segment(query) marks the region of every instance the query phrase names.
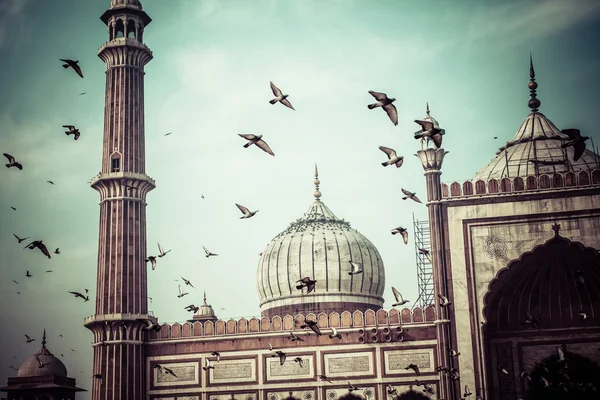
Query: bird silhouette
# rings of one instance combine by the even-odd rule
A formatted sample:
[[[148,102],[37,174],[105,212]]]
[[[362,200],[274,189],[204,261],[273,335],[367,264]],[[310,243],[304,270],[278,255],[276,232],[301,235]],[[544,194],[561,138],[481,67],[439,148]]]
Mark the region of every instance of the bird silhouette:
[[[286,353],[283,352],[278,350],[278,351],[274,352],[276,353],[270,356],[273,357],[279,357],[280,361],[280,365],[282,365],[285,363],[286,357]]]
[[[63,125],[63,127],[69,129],[69,130],[64,133],[67,135],[74,135],[74,140],[78,140],[81,134],[79,129],[72,125]]]
[[[425,138],[428,142],[433,141],[436,147],[436,148],[440,148],[442,143],[442,135],[444,130],[439,128],[437,122],[418,120],[414,121],[422,127],[421,131],[416,132],[414,137],[416,139],[420,138],[422,145]]]
[[[137,321],[142,322],[143,322],[147,325],[142,326],[142,330],[145,331],[153,331],[158,332],[161,330],[161,326],[158,324],[153,323],[152,320],[148,319],[137,319]]]
[[[273,93],[276,97],[268,102],[273,105],[279,102],[289,108],[293,110],[295,110],[294,108],[287,98],[288,98],[289,95],[285,94],[285,96],[280,89],[271,81],[270,84],[271,89]]]
[[[565,129],[560,131],[568,136],[569,140],[561,145],[562,148],[573,147],[574,150],[573,161],[578,161],[583,154],[585,150],[586,146],[585,141],[590,138],[586,136],[581,136],[580,130],[576,129]]]
[[[407,229],[406,229],[402,227],[398,227],[394,229],[390,232],[394,235],[400,233],[403,239],[405,244],[408,244],[408,234]]]
[[[18,237],[17,235],[13,233],[14,237],[18,240],[18,243],[20,243],[29,238],[30,237],[22,238]]]
[[[61,252],[59,248],[56,248],[54,252],[54,254],[61,254]]]
[[[410,199],[418,203],[422,203],[416,195],[416,193],[411,192],[401,188],[401,191],[406,195],[401,199],[404,200]]]
[[[84,296],[82,293],[78,292],[69,291],[68,293],[72,294],[77,298],[82,298],[84,301],[85,302],[89,301],[89,296]]]
[[[430,263],[432,263],[431,254],[430,256],[430,251],[426,249],[420,248],[418,248],[419,253],[424,255]]]
[[[301,357],[297,357],[293,360],[299,364],[300,368],[303,368],[303,361]]]
[[[32,276],[28,270],[26,272],[26,277],[32,277],[33,275]]]
[[[205,366],[201,368],[206,371],[210,369],[214,369],[214,366],[212,366],[210,360],[207,358],[205,358]]]
[[[382,109],[386,112],[392,123],[396,126],[398,123],[398,116],[396,107],[392,103],[397,99],[393,98],[390,98],[384,93],[372,91],[370,89],[369,93],[378,101],[376,103],[370,104],[367,106],[370,110],[378,107],[382,107]]]
[[[447,297],[440,294],[438,294],[438,299],[439,297],[441,301],[440,304],[441,307],[446,307],[452,304],[448,299]]]
[[[405,367],[406,370],[412,369],[416,374],[416,375],[420,375],[420,371],[418,366],[416,364],[412,363]]]
[[[11,155],[7,153],[3,153],[4,156],[8,159],[9,163],[7,164],[6,165],[7,168],[14,167],[18,168],[20,170],[24,169],[23,168],[22,164],[21,164],[15,160],[15,158]]]
[[[66,64],[61,65],[66,69],[70,67],[82,78],[83,78],[83,74],[81,69],[79,65],[78,64],[78,60],[76,61],[68,59],[58,59]]]
[[[221,361],[220,360],[220,353],[217,351],[212,351],[214,352],[209,353],[213,356],[217,357],[217,362]]]
[[[306,295],[307,294],[313,291],[315,287],[315,285],[317,281],[313,280],[309,277],[305,277],[295,282],[297,283],[300,282],[302,283],[298,285],[296,285],[296,288],[302,290],[305,286],[307,289]]]
[[[359,274],[363,272],[363,268],[362,264],[357,262],[351,261],[348,262],[352,265],[352,270],[349,272],[347,273],[350,275],[354,275]]]
[[[539,328],[539,324],[536,318],[534,318],[532,314],[528,311],[526,313],[526,318],[524,322],[526,324],[535,329]]]
[[[25,333],[26,338],[26,342],[29,343],[33,341],[34,341],[36,340],[32,338],[26,334]]]
[[[352,384],[348,381],[348,388],[349,386],[348,390],[351,394],[351,392],[357,390],[361,390],[360,388]]]
[[[237,134],[241,137],[249,141],[242,147],[247,148],[254,144],[265,152],[273,156],[275,155],[267,143],[262,139],[263,135],[245,134]]]
[[[258,210],[252,212],[247,208],[239,204],[235,203],[235,204],[242,213],[245,214],[239,219],[245,219],[253,217],[258,211]]]
[[[187,306],[184,308],[188,311],[196,313],[199,311],[199,307],[194,305],[195,304],[192,304]]]
[[[290,332],[290,340],[293,341],[304,341],[304,339],[303,339],[294,333],[292,332]]]
[[[193,289],[194,287],[189,280],[186,279],[182,277],[183,282],[184,280],[185,285],[191,286]]]
[[[158,257],[160,258],[164,256],[172,250],[169,250],[165,252],[161,246],[160,247],[160,243],[157,243],[158,245],[159,252]]]
[[[11,209],[15,211],[17,211],[17,209],[15,207],[11,206],[10,207]]]
[[[324,381],[326,381],[330,383],[334,383],[325,375],[319,375],[318,378]]]
[[[305,323],[300,326],[301,329],[309,328],[319,336],[323,335],[322,334],[319,327],[318,328],[317,322],[310,320],[306,320]]]
[[[155,270],[156,266],[156,256],[148,256],[145,260],[145,262],[151,262],[152,270]]]
[[[338,332],[335,327],[331,327],[333,333],[329,334],[329,338],[333,339],[334,338],[342,339],[342,335],[339,333]]]
[[[400,306],[409,302],[411,301],[407,300],[403,299],[403,298],[399,291],[393,287],[392,286],[392,291],[394,296],[396,300],[396,303],[392,304],[393,307]]]
[[[207,248],[203,246],[204,252],[205,250],[206,256],[207,258],[211,256],[218,256],[218,254],[210,252]]]
[[[388,161],[381,163],[381,165],[385,167],[387,166],[394,165],[398,168],[402,166],[404,158],[403,156],[398,156],[395,150],[384,146],[379,146],[379,149],[383,152],[388,156]]]
[[[176,297],[180,298],[190,293],[184,293],[181,287],[181,285],[178,285],[179,291],[179,295]]]
[[[175,377],[177,377],[177,376],[172,369],[166,368],[168,367],[163,367],[165,373],[171,375]]]
[[[47,183],[49,183],[53,185],[55,185],[55,183],[53,181],[47,180]]]

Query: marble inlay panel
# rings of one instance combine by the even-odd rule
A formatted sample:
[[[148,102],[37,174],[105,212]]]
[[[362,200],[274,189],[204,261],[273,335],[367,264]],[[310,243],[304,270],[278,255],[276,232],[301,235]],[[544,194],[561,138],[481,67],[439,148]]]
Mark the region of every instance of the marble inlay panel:
[[[331,377],[342,376],[356,376],[371,375],[375,373],[373,365],[373,358],[374,354],[371,352],[365,352],[363,353],[353,353],[345,354],[341,353],[331,354],[324,354],[325,369],[324,374]]]
[[[240,382],[253,382],[257,380],[256,359],[248,359],[246,360],[222,360],[218,362],[213,362],[214,369],[209,369],[209,382],[212,384],[235,383]]]
[[[421,373],[435,371],[435,367],[433,357],[433,348],[427,349],[408,349],[389,351],[384,351],[384,370],[386,374],[402,374],[411,375],[416,373],[411,369],[404,369],[410,364],[414,364],[418,366]]]
[[[161,363],[160,365],[163,367],[162,372],[154,367],[153,370],[153,384],[157,387],[184,385],[199,385],[199,373],[198,375],[199,366],[199,362],[188,362],[186,363]],[[175,376],[170,374],[165,371],[165,368],[172,370]]]
[[[290,378],[310,378],[314,376],[313,356],[291,356],[286,358],[285,364],[281,365],[279,358],[266,358],[266,374],[267,380],[287,380]],[[293,360],[297,357],[300,357],[302,361],[302,366],[297,362]]]

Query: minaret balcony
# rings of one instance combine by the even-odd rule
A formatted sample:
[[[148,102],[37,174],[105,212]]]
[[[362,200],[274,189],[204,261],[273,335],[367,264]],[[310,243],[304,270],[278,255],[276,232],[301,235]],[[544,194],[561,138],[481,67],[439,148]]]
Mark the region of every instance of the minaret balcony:
[[[134,38],[119,37],[107,42],[101,46],[98,50],[98,54],[102,53],[105,49],[112,48],[127,46],[138,48],[143,50],[147,52],[152,56],[152,51],[143,43]]]
[[[155,188],[155,182],[152,178],[145,174],[129,172],[121,171],[120,172],[100,173],[91,179],[91,187],[97,182],[101,180],[109,180],[128,179],[140,181],[144,181],[148,183]]]
[[[88,317],[84,319],[84,326],[88,327],[96,323],[112,322],[121,321],[136,321],[139,319],[148,319],[154,324],[158,323],[158,319],[150,314],[134,314],[128,313],[122,314],[113,314],[93,315]]]

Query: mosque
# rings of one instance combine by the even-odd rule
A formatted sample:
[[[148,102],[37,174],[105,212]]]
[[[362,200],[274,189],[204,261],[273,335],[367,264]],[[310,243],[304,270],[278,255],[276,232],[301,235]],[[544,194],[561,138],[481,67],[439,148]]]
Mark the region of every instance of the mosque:
[[[533,64],[530,68],[530,112],[514,136],[471,180],[446,184],[440,180],[447,151],[434,146],[417,151],[426,182],[434,289],[433,304],[421,308],[382,310],[386,271],[376,246],[322,202],[317,173],[314,200],[305,213],[265,246],[258,265],[257,278],[261,318],[220,320],[206,300],[188,322],[161,325],[147,310],[147,288],[145,199],[156,183],[145,173],[143,67],[153,56],[142,40],[144,29],[151,21],[138,0],[113,0],[101,19],[108,27],[109,40],[99,49],[99,56],[107,65],[107,78],[102,170],[90,185],[101,194],[96,313],[83,321],[94,337],[94,375],[91,399],[232,400],[330,400],[485,399],[596,399],[600,390],[600,218],[600,156],[588,149],[575,161],[573,147],[560,147],[568,139],[539,109]],[[9,399],[71,399],[78,390],[63,364],[49,353],[44,342],[38,355],[49,366],[38,369],[35,356],[24,362],[5,388]],[[307,275],[320,282],[311,293],[296,288],[297,281]],[[349,275],[351,259],[363,264],[363,274]],[[428,112],[425,119],[437,123]],[[319,327],[320,336],[309,325]]]

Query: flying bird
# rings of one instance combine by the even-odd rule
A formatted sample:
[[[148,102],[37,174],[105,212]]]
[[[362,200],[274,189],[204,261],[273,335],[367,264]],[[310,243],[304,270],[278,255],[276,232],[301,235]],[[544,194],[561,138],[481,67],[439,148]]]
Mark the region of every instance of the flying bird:
[[[417,139],[421,139],[422,146],[424,141],[426,138],[427,142],[432,141],[436,147],[436,148],[440,148],[442,143],[442,137],[444,130],[439,128],[437,122],[418,120],[414,121],[422,127],[421,131],[416,132],[414,136],[416,140]]]
[[[266,142],[262,139],[263,135],[245,134],[237,134],[240,136],[248,140],[248,143],[247,143],[242,147],[247,148],[253,144],[254,144],[261,149],[267,153],[273,156],[275,156],[273,152]]]
[[[29,237],[24,238],[20,238],[15,234],[13,232],[14,237],[18,240],[18,243],[20,243],[29,238]]]
[[[84,95],[88,92],[82,92],[80,93],[78,94],[80,95]]]
[[[579,313],[578,315],[580,316],[582,321],[587,319],[588,318],[586,313]]]
[[[397,99],[393,98],[390,98],[384,93],[372,91],[370,89],[369,93],[378,101],[376,103],[370,104],[367,106],[370,110],[378,107],[382,107],[387,114],[391,121],[395,126],[398,124],[398,116],[396,107],[392,103]]]
[[[192,304],[187,306],[184,308],[188,311],[196,313],[199,311],[199,307]]]
[[[348,385],[349,389],[348,389],[350,393],[355,390],[361,390],[360,388],[354,385],[349,382],[348,381]]]
[[[178,284],[179,291],[179,295],[176,297],[180,298],[188,294],[190,293],[183,293],[183,291],[180,284],[179,286]]]
[[[303,361],[301,357],[297,357],[293,360],[299,364],[300,368],[303,368]]]
[[[61,254],[61,252],[59,248],[56,248],[54,252],[54,254]]]
[[[398,290],[393,287],[392,286],[392,291],[396,300],[396,303],[392,304],[393,307],[400,306],[401,306],[411,301],[403,299],[401,294]]]
[[[183,282],[184,280],[185,285],[188,285],[192,287],[193,289],[194,287],[189,280],[186,279],[182,277]]]
[[[53,272],[53,270],[47,270],[44,272],[49,273]]]
[[[279,102],[287,107],[293,109],[291,110],[295,110],[294,108],[287,98],[289,98],[287,94],[283,95],[281,90],[271,81],[270,84],[271,89],[276,98],[273,99],[268,102],[273,105]]]
[[[362,264],[357,262],[351,261],[349,261],[352,267],[352,271],[348,272],[349,275],[354,275],[359,274],[363,272],[363,268]]]
[[[558,346],[556,346],[556,347],[558,358],[557,362],[560,363],[564,363],[565,361],[565,357],[564,352],[562,348]]]
[[[301,282],[299,285],[296,285],[296,288],[302,290],[305,286],[307,289],[306,295],[307,294],[313,291],[315,287],[315,285],[317,281],[313,280],[309,277],[305,277],[300,280],[296,281],[296,283]]]
[[[163,370],[162,365],[158,364],[155,364],[153,367],[153,368],[158,370],[161,373],[163,373]]]
[[[11,209],[15,211],[17,211],[17,209],[15,207],[11,206],[10,207]]]
[[[387,387],[387,391],[388,395],[393,396],[397,396],[398,394],[398,393],[397,389],[392,386],[388,384]]]
[[[279,357],[280,361],[280,365],[282,365],[285,363],[286,357],[286,353],[283,352],[278,350],[278,351],[274,352],[276,353],[270,356],[273,357]]]
[[[449,351],[449,355],[452,357],[456,357],[460,355],[460,352],[455,351],[457,350],[451,349]]]
[[[212,366],[210,360],[207,358],[205,358],[205,366],[201,368],[206,371],[210,369],[214,369],[214,366]]]
[[[41,368],[42,368],[47,365],[49,365],[49,363],[43,363],[38,356],[39,355],[35,355],[35,357],[38,363],[38,367]]]
[[[18,284],[20,283],[15,280],[13,280],[14,283]]]
[[[412,369],[416,374],[416,375],[420,375],[420,371],[418,366],[416,364],[412,363],[405,367],[406,370]]]
[[[167,136],[172,134],[172,132],[169,132],[164,135],[165,136]]]
[[[400,233],[403,239],[405,244],[408,244],[408,234],[407,229],[406,229],[402,227],[398,227],[394,229],[390,232],[394,235]]]
[[[70,67],[82,78],[83,78],[83,74],[81,69],[78,64],[79,60],[75,61],[68,59],[59,59],[66,64],[61,65],[66,69]]]
[[[438,299],[439,297],[441,301],[440,304],[441,307],[446,307],[452,304],[448,299],[447,297],[440,294],[438,294]]]
[[[304,324],[299,327],[303,329],[308,328],[309,328],[319,336],[323,335],[322,334],[319,327],[318,328],[317,322],[310,320],[306,320]]]
[[[221,361],[220,360],[220,353],[218,351],[214,351],[210,353],[212,355],[217,357],[217,362]]]
[[[160,258],[164,256],[172,250],[169,250],[165,252],[162,247],[161,247],[159,243],[157,243],[158,245],[159,252],[158,257]]]
[[[26,338],[26,342],[29,343],[33,341],[35,341],[35,339],[33,339],[29,336],[26,334],[25,333]]]
[[[47,183],[49,183],[53,185],[55,185],[55,183],[53,181],[47,180]]]
[[[329,334],[329,338],[333,339],[334,338],[342,339],[342,335],[334,328],[336,327],[331,327],[333,333]]]
[[[304,339],[303,339],[294,333],[292,332],[290,332],[290,340],[293,341],[304,341]]]
[[[177,377],[177,376],[172,369],[166,368],[168,367],[163,367],[165,373],[166,373],[175,377]]]
[[[65,134],[68,135],[74,135],[74,140],[78,140],[81,134],[79,129],[72,125],[63,125],[63,127],[69,129],[69,131],[65,131]]]
[[[145,262],[151,262],[152,270],[155,270],[156,266],[156,256],[148,256],[145,260]]]
[[[505,375],[509,375],[509,373],[507,369],[503,366],[499,366],[497,367],[498,371],[499,371]]]
[[[249,209],[239,204],[235,203],[235,204],[242,213],[245,214],[239,219],[245,219],[253,217],[259,210],[253,211],[254,212],[249,211]]]
[[[210,252],[207,248],[203,246],[204,252],[205,250],[206,256],[207,258],[211,256],[218,256],[218,254]]]
[[[468,385],[465,385],[464,392],[463,396],[466,397],[470,396],[471,394],[472,396],[472,391],[471,393],[470,389]]]
[[[569,140],[561,145],[562,148],[573,147],[574,150],[573,161],[578,161],[583,154],[585,150],[586,146],[585,141],[590,138],[586,136],[581,136],[580,130],[576,129],[565,129],[560,131],[569,137]]]
[[[416,195],[416,193],[413,193],[401,188],[401,191],[406,195],[401,199],[404,200],[410,199],[418,203],[422,203]]]
[[[320,379],[324,381],[328,381],[326,382],[332,383],[332,381],[325,375],[320,375],[318,376],[319,378]]]
[[[379,146],[379,149],[385,153],[386,153],[388,157],[388,161],[381,163],[381,165],[385,167],[387,166],[394,165],[398,168],[402,167],[404,157],[402,156],[398,156],[395,150],[392,149],[384,146]]]
[[[431,255],[429,250],[421,248],[418,248],[419,253],[424,255],[431,264],[432,262]]]
[[[533,317],[533,316],[529,311],[527,312],[526,313],[526,318],[524,322],[525,323],[529,325],[530,327],[535,328],[539,328],[539,325],[537,319]]]
[[[8,159],[9,163],[7,164],[6,165],[7,168],[14,167],[19,168],[17,169],[22,170],[23,169],[22,164],[21,164],[15,160],[15,158],[11,155],[7,153],[3,153],[4,156]]]
[[[144,322],[146,325],[142,327],[143,332],[144,331],[148,331],[152,330],[153,331],[158,332],[161,330],[161,326],[158,324],[153,323],[150,319],[137,319],[137,321],[142,322]]]
[[[79,292],[75,292],[69,291],[68,293],[72,294],[77,298],[82,298],[85,302],[89,301],[89,296],[85,296]]]
[[[33,275],[32,276],[28,270],[26,272],[26,277],[32,277]]]

